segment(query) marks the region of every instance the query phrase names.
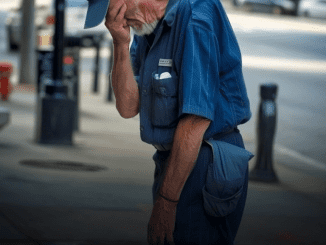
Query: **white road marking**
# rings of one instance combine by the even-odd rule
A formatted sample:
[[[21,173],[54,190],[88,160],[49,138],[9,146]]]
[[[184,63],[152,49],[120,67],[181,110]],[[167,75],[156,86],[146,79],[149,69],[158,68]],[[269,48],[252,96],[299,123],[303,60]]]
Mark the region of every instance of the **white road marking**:
[[[287,155],[296,159],[299,161],[304,162],[304,163],[313,167],[317,169],[322,171],[326,171],[326,165],[323,163],[306,156],[305,156],[300,153],[285,147],[281,145],[277,144],[276,146],[275,144],[275,150],[280,153]]]
[[[242,30],[246,32],[257,31],[282,32],[306,32],[322,34],[326,34],[326,21],[288,16],[281,17],[273,15],[263,15],[259,14],[251,15],[243,13],[239,13],[235,14],[227,14],[232,26],[236,29]]]
[[[243,63],[243,67],[253,68],[266,70],[285,71],[297,72],[314,73],[326,73],[326,61],[317,60],[299,59],[289,59],[277,57],[264,57],[246,56],[242,56]]]

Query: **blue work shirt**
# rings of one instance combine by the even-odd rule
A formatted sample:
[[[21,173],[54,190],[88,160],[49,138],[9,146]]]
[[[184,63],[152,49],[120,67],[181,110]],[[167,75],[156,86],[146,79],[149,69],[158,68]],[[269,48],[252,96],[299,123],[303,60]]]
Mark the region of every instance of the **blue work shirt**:
[[[164,16],[154,31],[155,38],[151,47],[148,43],[146,36],[139,36],[135,35],[130,50],[130,55],[135,78],[139,88],[140,102],[139,114],[140,120],[140,132],[142,141],[151,144],[161,144],[172,143],[175,130],[180,119],[187,114],[194,114],[211,120],[211,124],[204,134],[204,139],[208,139],[215,134],[226,132],[240,124],[247,122],[251,116],[250,107],[242,71],[242,65],[240,49],[234,33],[224,9],[219,0],[169,0]],[[167,72],[171,74],[170,78],[160,79],[160,74]]]

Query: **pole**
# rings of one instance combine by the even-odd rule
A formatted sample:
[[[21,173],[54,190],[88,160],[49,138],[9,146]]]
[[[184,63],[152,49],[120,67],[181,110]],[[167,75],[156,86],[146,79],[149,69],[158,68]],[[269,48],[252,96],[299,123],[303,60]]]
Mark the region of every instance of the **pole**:
[[[55,7],[56,17],[55,25],[54,48],[54,55],[53,74],[53,78],[55,89],[54,88],[55,93],[55,97],[65,97],[65,93],[62,89],[63,85],[63,63],[64,41],[64,25],[65,21],[64,8],[65,0],[56,0],[55,3]]]
[[[34,0],[27,0],[29,1],[24,0],[22,3],[22,9],[21,7],[22,14],[21,31],[20,54],[20,74],[19,83],[22,84],[26,83],[29,84],[34,84],[36,76],[35,72],[36,70],[36,64],[35,45],[36,41],[34,21]]]
[[[41,80],[40,83],[42,88],[38,97],[37,109],[36,132],[36,142],[42,144],[50,144],[73,145],[73,139],[72,141],[74,125],[76,101],[67,97],[67,86],[63,84],[63,63],[64,41],[64,18],[65,0],[55,0],[55,10],[56,14],[55,21],[54,52],[53,57],[50,52],[45,55],[53,62],[53,68],[48,61],[48,68],[51,67],[53,72],[47,72],[48,76],[40,76]],[[44,58],[45,56],[40,54],[40,58]]]
[[[278,182],[278,179],[274,171],[273,166],[273,144],[275,136],[276,128],[276,123],[277,115],[275,99],[277,94],[277,88],[278,88],[276,84],[265,84],[260,86],[260,90],[261,102],[260,102],[258,118],[257,135],[258,144],[257,145],[257,157],[256,164],[254,168],[249,174],[249,179],[255,181],[274,182]]]
[[[100,45],[102,38],[102,37],[99,33],[98,35],[94,35],[94,38],[96,50],[96,56],[95,65],[94,76],[93,91],[94,93],[98,93],[98,85],[99,71],[100,53]]]

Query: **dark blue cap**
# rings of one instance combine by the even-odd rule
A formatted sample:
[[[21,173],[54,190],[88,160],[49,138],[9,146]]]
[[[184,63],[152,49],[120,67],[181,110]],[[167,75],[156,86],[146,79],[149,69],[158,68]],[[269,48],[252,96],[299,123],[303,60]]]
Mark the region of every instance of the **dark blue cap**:
[[[88,0],[89,3],[88,8],[85,24],[84,29],[92,28],[98,26],[104,19],[107,13],[108,8],[109,6],[110,0]]]

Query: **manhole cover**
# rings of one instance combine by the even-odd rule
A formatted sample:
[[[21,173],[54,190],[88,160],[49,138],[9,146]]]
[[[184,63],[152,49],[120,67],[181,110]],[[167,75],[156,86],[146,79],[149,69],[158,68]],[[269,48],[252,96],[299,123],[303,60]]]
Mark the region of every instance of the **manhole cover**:
[[[63,170],[82,171],[100,171],[106,169],[106,168],[98,166],[83,164],[84,163],[71,162],[67,161],[49,160],[24,160],[19,162],[21,163],[20,164],[34,167],[45,168],[56,169]]]

